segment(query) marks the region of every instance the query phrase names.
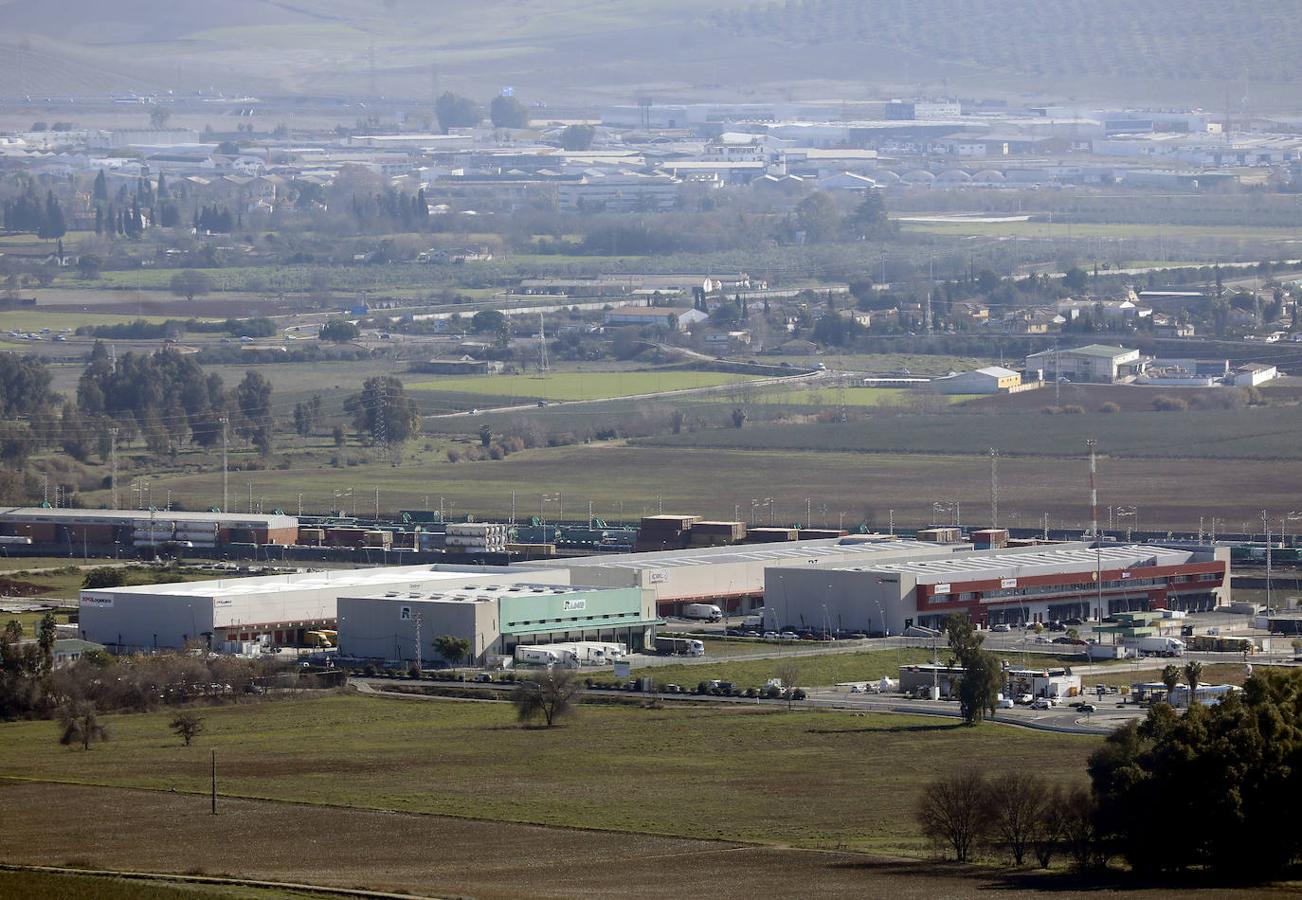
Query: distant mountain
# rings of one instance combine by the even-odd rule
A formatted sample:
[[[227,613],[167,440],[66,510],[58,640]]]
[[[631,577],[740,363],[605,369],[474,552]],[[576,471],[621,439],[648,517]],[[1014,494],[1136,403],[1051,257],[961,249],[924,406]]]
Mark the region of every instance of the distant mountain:
[[[1302,68],[1297,0],[606,0],[165,0],[0,0],[0,97],[211,88],[232,93],[301,93],[349,97],[377,94],[427,101],[435,90],[452,89],[485,98],[510,84],[528,101],[628,102],[640,94],[663,100],[881,96],[882,92],[1019,96],[1197,103],[1219,109],[1226,102],[1296,107]]]

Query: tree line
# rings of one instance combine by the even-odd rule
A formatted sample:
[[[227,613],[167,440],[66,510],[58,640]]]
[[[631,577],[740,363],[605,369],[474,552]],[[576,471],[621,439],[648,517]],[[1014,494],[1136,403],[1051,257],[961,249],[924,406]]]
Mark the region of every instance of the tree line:
[[[1013,772],[998,776],[967,768],[942,775],[925,787],[915,815],[922,832],[962,863],[981,853],[1004,854],[1013,865],[1021,866],[1031,857],[1046,869],[1055,855],[1065,853],[1080,872],[1100,872],[1114,860],[1123,861],[1129,870],[1147,878],[1167,878],[1192,872],[1209,872],[1218,878],[1256,882],[1285,877],[1302,856],[1302,831],[1283,825],[1278,817],[1290,798],[1302,797],[1302,670],[1258,669],[1245,681],[1242,691],[1231,692],[1209,706],[1199,696],[1203,665],[1194,660],[1182,668],[1169,664],[1160,678],[1167,687],[1166,699],[1152,704],[1143,720],[1133,720],[1114,730],[1087,760],[1088,785],[1070,787],[1049,783],[1035,773]],[[980,638],[951,619],[950,643],[963,669],[958,696],[965,721],[974,724],[994,709],[998,662],[980,647]],[[1187,686],[1183,713],[1170,704],[1182,682]]]

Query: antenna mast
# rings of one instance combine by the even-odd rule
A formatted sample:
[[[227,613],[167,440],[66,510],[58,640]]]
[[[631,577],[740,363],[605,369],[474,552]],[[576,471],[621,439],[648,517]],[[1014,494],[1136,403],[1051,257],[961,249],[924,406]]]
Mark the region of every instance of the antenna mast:
[[[993,530],[998,527],[998,456],[996,448],[990,448],[989,452],[991,464],[990,479],[990,526]]]

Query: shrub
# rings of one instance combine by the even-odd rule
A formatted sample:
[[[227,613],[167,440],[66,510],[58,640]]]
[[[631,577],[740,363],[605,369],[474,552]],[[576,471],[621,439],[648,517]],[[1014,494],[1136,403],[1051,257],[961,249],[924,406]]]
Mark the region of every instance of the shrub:
[[[460,451],[455,448],[449,448],[446,452],[447,459],[451,463],[457,463],[462,459],[462,455]]]
[[[1046,406],[1041,409],[1041,413],[1045,415],[1055,415],[1059,414],[1061,410],[1057,407],[1053,406]]]
[[[1100,413],[1108,414],[1112,414],[1120,412],[1120,406],[1114,402],[1109,401],[1100,405],[1099,410]]]
[[[1072,404],[1063,407],[1061,411],[1063,414],[1072,415],[1079,415],[1085,412],[1084,408],[1080,405]]]
[[[1183,411],[1188,409],[1188,402],[1182,398],[1161,395],[1153,399],[1153,409],[1160,412]]]

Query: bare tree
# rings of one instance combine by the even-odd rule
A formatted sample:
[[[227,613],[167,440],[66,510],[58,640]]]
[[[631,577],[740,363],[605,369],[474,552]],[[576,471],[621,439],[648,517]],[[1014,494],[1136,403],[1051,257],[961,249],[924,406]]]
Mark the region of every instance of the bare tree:
[[[988,804],[989,785],[983,775],[974,768],[942,777],[925,787],[917,812],[917,819],[924,834],[933,840],[952,849],[958,862],[968,862],[974,848],[983,836],[987,825],[985,814]]]
[[[191,746],[193,739],[204,729],[203,719],[194,713],[189,711],[179,713],[173,718],[169,726],[173,732],[182,738],[185,746]]]
[[[788,710],[792,707],[793,696],[800,677],[800,669],[797,663],[793,660],[782,663],[776,670],[776,676],[781,683],[788,701]]]
[[[96,706],[89,701],[77,701],[66,705],[60,709],[59,721],[62,728],[60,743],[66,746],[79,744],[87,751],[91,743],[108,741],[108,730],[98,723]]]
[[[1044,808],[1049,796],[1047,785],[1038,777],[1010,773],[992,781],[989,787],[987,816],[994,837],[998,844],[1007,850],[1016,866],[1022,866],[1028,852],[1032,847],[1045,823]]]
[[[552,727],[556,720],[574,714],[580,687],[573,670],[556,667],[552,667],[518,683],[512,697],[520,722],[528,722],[541,717],[547,727]]]
[[[1053,857],[1060,847],[1066,825],[1066,804],[1064,792],[1060,787],[1056,787],[1051,791],[1046,793],[1040,810],[1039,821],[1035,830],[1033,845],[1036,859],[1041,868],[1049,868]]]
[[[1092,794],[1084,788],[1078,788],[1065,795],[1062,805],[1062,837],[1074,864],[1080,872],[1099,867],[1106,863],[1106,854],[1103,848],[1103,841],[1097,823],[1097,804]]]

